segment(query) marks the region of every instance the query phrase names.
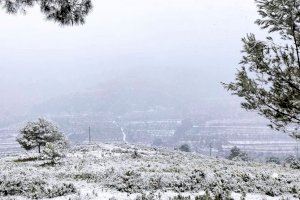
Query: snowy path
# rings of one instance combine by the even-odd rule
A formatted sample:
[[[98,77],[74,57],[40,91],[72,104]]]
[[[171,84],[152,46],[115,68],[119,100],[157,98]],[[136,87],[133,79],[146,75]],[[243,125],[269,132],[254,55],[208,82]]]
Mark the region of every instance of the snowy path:
[[[113,121],[113,125],[114,124],[118,127],[119,127],[123,135],[123,142],[126,143],[127,143],[126,138],[127,137],[125,132],[122,126],[118,125],[116,121]]]
[[[125,133],[123,128],[121,126],[120,128],[123,135],[123,140],[126,144],[127,143],[126,138],[126,133]]]

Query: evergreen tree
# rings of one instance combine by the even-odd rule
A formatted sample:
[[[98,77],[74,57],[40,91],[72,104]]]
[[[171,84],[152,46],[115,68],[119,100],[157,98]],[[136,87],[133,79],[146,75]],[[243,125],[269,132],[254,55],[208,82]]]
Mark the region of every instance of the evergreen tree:
[[[57,127],[50,122],[44,119],[38,119],[38,121],[32,122],[28,122],[26,126],[20,130],[20,135],[17,139],[17,142],[26,150],[31,150],[37,148],[39,153],[41,152],[41,147],[44,147],[48,142],[53,143],[59,141],[64,140],[64,136],[59,131]]]
[[[281,162],[279,158],[273,156],[268,158],[267,157],[266,163],[271,163],[278,164],[278,166]]]
[[[191,152],[191,149],[189,145],[188,144],[184,144],[180,146],[179,149],[180,151],[187,152]]]
[[[62,25],[73,25],[82,24],[85,22],[85,18],[92,9],[92,4],[91,0],[0,0],[0,4],[8,13],[13,14],[22,13],[26,13],[26,9],[35,5],[38,4],[42,13],[45,15],[47,20],[52,20],[61,24]]]
[[[240,68],[237,72],[235,82],[223,85],[233,94],[243,98],[242,107],[247,110],[253,110],[265,117],[270,121],[270,127],[276,130],[285,132],[294,138],[300,139],[299,127],[300,123],[300,59],[299,55],[300,39],[300,0],[256,0],[258,11],[260,18],[255,22],[263,29],[267,29],[270,35],[263,41],[258,40],[253,33],[242,39],[243,44],[242,57],[240,64]]]
[[[249,159],[248,155],[244,152],[242,152],[239,148],[235,146],[236,147],[233,147],[230,151],[230,155],[228,157],[229,160],[237,160],[248,161]]]

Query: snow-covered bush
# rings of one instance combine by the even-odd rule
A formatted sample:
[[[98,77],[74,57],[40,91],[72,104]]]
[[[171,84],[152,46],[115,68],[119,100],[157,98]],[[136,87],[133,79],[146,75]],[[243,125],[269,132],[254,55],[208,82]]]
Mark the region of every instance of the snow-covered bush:
[[[139,195],[134,199],[137,200],[154,200],[159,199],[158,195],[152,194],[154,193],[146,194],[142,193],[144,194]]]
[[[293,169],[300,169],[300,161],[298,160],[296,160],[290,163],[290,167]]]
[[[112,187],[113,187],[119,191],[124,192],[132,193],[141,192],[145,184],[144,185],[143,180],[140,173],[137,172],[132,170],[128,170],[128,171],[114,173],[113,176],[113,184],[107,184],[107,186]]]
[[[213,199],[216,200],[234,200],[231,196],[231,192],[228,190],[220,190],[218,191],[213,193]]]
[[[285,163],[284,164],[289,166],[293,169],[300,169],[300,159],[298,159],[293,156],[289,156],[289,157],[285,159]]]
[[[47,160],[51,161],[50,162],[49,164],[53,164],[52,165],[56,164],[65,156],[67,149],[67,144],[66,140],[62,139],[61,140],[54,142],[47,142],[42,152],[42,159]]]
[[[12,177],[8,178],[4,176],[0,177],[0,197],[3,196],[24,196],[31,199],[50,198],[52,198],[66,195],[67,194],[75,193],[76,191],[75,187],[74,185],[70,183],[66,183],[50,184],[40,178],[34,177],[36,178],[24,177]]]
[[[98,182],[98,180],[102,179],[100,178],[102,177],[98,176],[95,174],[87,172],[81,172],[83,173],[73,174],[75,175],[71,178],[74,178],[76,180],[83,180],[89,182]]]
[[[191,197],[189,196],[185,197],[187,196],[183,196],[179,194],[178,195],[170,199],[173,200],[191,200]]]
[[[133,159],[141,158],[141,155],[137,152],[139,151],[135,150],[134,151],[131,156]]]
[[[213,197],[212,197],[210,192],[207,190],[206,190],[204,195],[201,195],[195,196],[195,200],[213,200]]]
[[[293,156],[288,156],[284,161],[285,164],[289,164],[297,159]]]
[[[159,175],[156,174],[150,177],[148,182],[149,184],[149,189],[156,190],[163,188],[164,185],[163,184],[162,177]]]

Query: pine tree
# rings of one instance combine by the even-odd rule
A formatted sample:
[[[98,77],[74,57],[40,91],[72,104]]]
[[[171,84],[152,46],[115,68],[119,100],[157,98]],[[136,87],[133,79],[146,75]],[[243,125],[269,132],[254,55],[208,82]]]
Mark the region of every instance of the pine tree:
[[[300,58],[299,54],[300,40],[300,0],[256,0],[258,11],[260,18],[255,22],[263,29],[267,29],[270,35],[263,41],[257,39],[254,34],[249,34],[242,40],[243,44],[242,57],[240,64],[241,65],[236,75],[235,82],[223,85],[233,94],[243,98],[242,107],[247,110],[257,111],[261,115],[267,118],[270,122],[269,126],[278,131],[282,131],[297,139],[300,139],[299,127],[300,123]]]
[[[189,145],[188,144],[184,144],[180,146],[179,149],[180,151],[187,152],[191,152],[191,149]]]
[[[20,136],[17,138],[17,142],[26,150],[31,150],[37,148],[39,153],[41,152],[41,147],[44,147],[48,142],[52,143],[57,141],[64,140],[64,136],[59,131],[57,127],[50,122],[44,119],[38,119],[38,121],[32,122],[28,122],[26,126],[20,130]]]
[[[248,155],[244,152],[242,152],[239,148],[235,146],[236,147],[233,147],[230,151],[230,155],[228,157],[229,160],[237,160],[248,161],[249,159]]]
[[[92,4],[91,0],[0,0],[0,4],[8,13],[13,14],[22,13],[26,13],[27,8],[38,4],[42,13],[45,15],[47,20],[52,20],[61,24],[62,25],[73,25],[82,24],[85,22],[85,18],[92,9]]]

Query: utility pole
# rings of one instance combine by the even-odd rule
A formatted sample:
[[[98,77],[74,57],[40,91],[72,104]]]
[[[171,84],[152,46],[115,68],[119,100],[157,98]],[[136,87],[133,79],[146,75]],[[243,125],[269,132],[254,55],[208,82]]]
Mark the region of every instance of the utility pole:
[[[210,158],[212,155],[212,144],[211,142],[209,146],[210,148]]]
[[[90,125],[88,129],[89,137],[89,144],[91,144],[91,132]]]
[[[296,158],[299,159],[299,142],[297,140],[296,143],[297,141],[296,146]]]

